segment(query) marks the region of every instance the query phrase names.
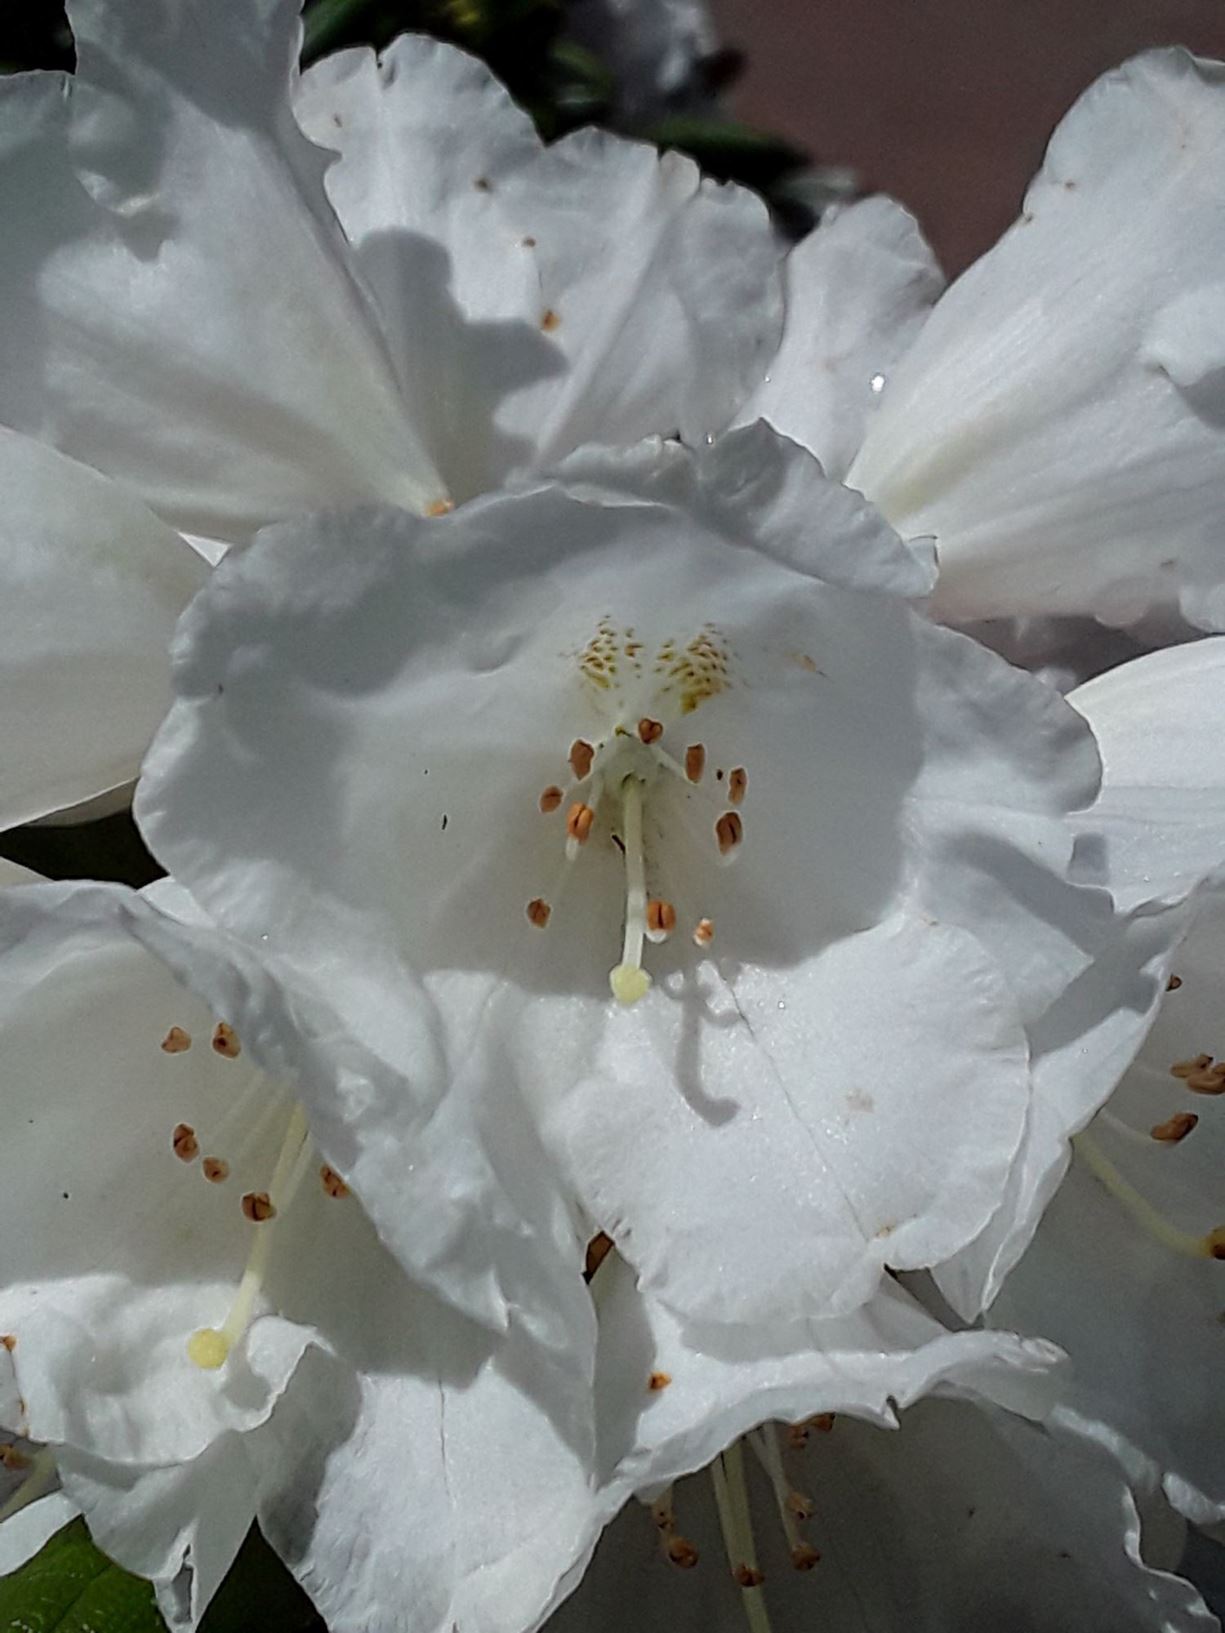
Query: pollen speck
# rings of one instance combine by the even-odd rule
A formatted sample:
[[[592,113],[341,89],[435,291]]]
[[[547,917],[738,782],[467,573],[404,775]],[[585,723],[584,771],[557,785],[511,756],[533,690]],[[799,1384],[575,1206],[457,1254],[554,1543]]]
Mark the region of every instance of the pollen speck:
[[[734,812],[725,812],[715,822],[715,834],[720,854],[725,857],[729,856],[742,842],[744,834],[742,819]]]
[[[1198,1115],[1187,1112],[1179,1112],[1162,1122],[1153,1126],[1150,1131],[1151,1137],[1157,1141],[1167,1143],[1177,1143],[1186,1137],[1198,1124]]]
[[[714,925],[712,920],[708,918],[703,918],[698,921],[693,932],[693,942],[699,946],[708,946],[714,939]]]
[[[576,802],[569,808],[566,824],[568,837],[579,845],[585,844],[589,838],[596,814],[593,809],[581,802]]]
[[[443,497],[435,500],[427,505],[425,513],[428,518],[437,518],[451,513],[455,508],[454,501],[448,497]]]
[[[551,333],[557,330],[561,322],[560,316],[553,308],[547,308],[542,314],[540,320],[540,328],[547,333]]]
[[[217,1024],[211,1039],[211,1045],[214,1051],[225,1058],[234,1059],[241,1054],[241,1045],[232,1027],[224,1021]]]
[[[746,770],[742,767],[737,767],[730,772],[728,782],[728,798],[730,803],[734,805],[741,804],[747,791],[748,779]]]
[[[558,809],[564,797],[562,789],[555,785],[551,785],[543,790],[539,798],[539,809],[543,814],[548,814]]]
[[[192,1162],[199,1154],[199,1145],[194,1129],[186,1123],[178,1123],[172,1131],[172,1148],[176,1157],[185,1162]]]
[[[741,1588],[747,1589],[760,1587],[765,1581],[764,1573],[759,1569],[746,1563],[740,1563],[735,1566],[732,1573],[736,1581]]]
[[[544,899],[539,897],[533,899],[527,904],[526,913],[529,922],[538,929],[543,929],[548,925],[551,915],[551,907]]]
[[[333,1199],[340,1199],[349,1195],[349,1187],[337,1171],[328,1164],[323,1164],[320,1169],[320,1177],[323,1188],[326,1194]]]
[[[191,1037],[182,1027],[172,1026],[162,1041],[160,1046],[163,1051],[169,1054],[176,1054],[188,1050],[191,1045]]]
[[[696,784],[701,780],[704,771],[706,759],[706,751],[704,745],[696,744],[688,747],[685,754],[685,773],[690,782]]]
[[[221,1158],[211,1156],[204,1159],[202,1165],[202,1171],[205,1178],[211,1183],[218,1184],[223,1182],[228,1178],[230,1171],[228,1162]]]
[[[664,729],[662,723],[648,717],[644,717],[638,721],[638,734],[642,742],[648,745],[655,742],[662,737]]]
[[[791,1563],[794,1569],[801,1571],[808,1571],[812,1569],[819,1563],[821,1556],[819,1551],[808,1542],[801,1542],[793,1547],[790,1554]]]
[[[668,1387],[672,1380],[669,1373],[661,1371],[654,1371],[649,1375],[647,1386],[650,1391],[659,1392]]]
[[[267,1192],[248,1192],[242,1198],[242,1212],[249,1221],[256,1223],[265,1222],[275,1217],[276,1210]]]

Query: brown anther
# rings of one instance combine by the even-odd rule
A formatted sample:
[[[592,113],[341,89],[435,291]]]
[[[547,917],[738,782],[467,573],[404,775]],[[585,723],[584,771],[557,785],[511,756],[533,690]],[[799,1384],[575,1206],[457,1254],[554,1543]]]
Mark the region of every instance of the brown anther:
[[[536,928],[543,929],[548,925],[551,915],[551,906],[542,898],[534,898],[526,905],[526,914],[529,921]]]
[[[595,756],[595,750],[590,743],[582,739],[575,739],[570,748],[568,758],[573,775],[578,781],[582,781],[589,775]]]
[[[185,1162],[192,1162],[199,1154],[199,1145],[194,1129],[186,1123],[178,1123],[172,1131],[172,1148],[176,1157]]]
[[[1183,985],[1183,981],[1181,977],[1175,974],[1171,974],[1167,982],[1166,991],[1170,992],[1178,990]]]
[[[15,1472],[30,1468],[32,1459],[10,1444],[2,1444],[0,1448],[0,1465],[7,1470]]]
[[[237,1058],[241,1052],[241,1045],[232,1027],[223,1021],[217,1024],[211,1039],[211,1046],[216,1053],[230,1059]]]
[[[0,1346],[10,1352],[16,1349],[17,1339],[15,1335],[11,1334],[0,1335]]]
[[[676,910],[671,903],[661,898],[649,898],[646,907],[646,925],[648,932],[662,937],[668,935],[675,927],[677,919]]]
[[[812,1569],[819,1563],[821,1556],[819,1551],[808,1542],[801,1542],[791,1549],[790,1557],[793,1568],[799,1571],[808,1571]]]
[[[786,1433],[789,1447],[794,1450],[802,1450],[807,1447],[810,1436],[810,1425],[806,1422],[788,1425]]]
[[[257,1223],[265,1222],[275,1217],[276,1210],[267,1192],[248,1192],[242,1198],[242,1211],[249,1221]]]
[[[1164,1121],[1153,1126],[1149,1132],[1154,1140],[1167,1143],[1177,1143],[1186,1137],[1196,1126],[1199,1120],[1197,1115],[1189,1112],[1177,1112]]]
[[[605,1232],[599,1232],[587,1245],[585,1258],[584,1279],[590,1282],[614,1246],[612,1239]]]
[[[192,1041],[190,1036],[183,1028],[176,1026],[172,1026],[162,1041],[160,1046],[163,1051],[169,1054],[175,1054],[183,1052],[189,1049]]]
[[[697,784],[701,779],[704,772],[706,760],[706,751],[703,744],[695,744],[686,748],[684,763],[686,776],[691,783]]]
[[[595,818],[595,810],[581,802],[574,802],[568,811],[566,824],[568,836],[579,844],[585,844],[589,838]]]
[[[211,1156],[204,1159],[202,1165],[202,1171],[205,1178],[210,1182],[216,1184],[222,1183],[229,1177],[230,1169],[228,1162],[221,1158]]]
[[[674,1534],[666,1538],[664,1549],[666,1556],[670,1563],[681,1569],[691,1569],[699,1563],[699,1552],[695,1544],[687,1538]]]
[[[547,333],[552,333],[560,326],[561,320],[560,316],[553,308],[547,308],[542,314],[540,320],[540,329]]]
[[[663,1371],[653,1371],[648,1378],[647,1387],[650,1392],[660,1392],[669,1386],[672,1380],[671,1375]]]
[[[801,1521],[806,1521],[812,1518],[813,1504],[811,1498],[795,1490],[788,1492],[786,1499],[786,1506],[789,1512]]]
[[[452,499],[444,497],[435,500],[427,505],[425,515],[430,518],[437,518],[451,513],[455,508],[455,504]]]
[[[836,1419],[836,1413],[821,1413],[814,1416],[808,1420],[811,1428],[821,1433],[829,1433],[833,1429]]]
[[[1169,1069],[1170,1075],[1183,1079],[1187,1079],[1211,1066],[1213,1057],[1209,1054],[1203,1053],[1193,1058],[1173,1063]]]
[[[714,938],[714,925],[712,920],[708,918],[703,918],[698,921],[693,932],[693,942],[699,946],[708,946]]]
[[[736,812],[725,812],[716,820],[715,833],[720,853],[725,856],[731,853],[743,840],[743,821]]]
[[[746,1563],[740,1563],[734,1567],[732,1574],[739,1586],[744,1589],[760,1587],[765,1581],[764,1573],[759,1569]]]
[[[1208,1095],[1219,1095],[1225,1093],[1225,1061],[1207,1069],[1192,1073],[1185,1078],[1186,1087],[1193,1092]]]
[[[664,727],[659,721],[644,716],[638,723],[638,734],[643,744],[650,744],[656,742],[663,735]]]
[[[562,789],[555,785],[551,785],[543,790],[538,800],[539,810],[545,814],[549,814],[558,809],[564,797]]]
[[[748,779],[746,770],[742,767],[736,767],[729,772],[727,796],[730,803],[734,805],[741,804],[747,791]]]
[[[330,1198],[339,1199],[349,1196],[349,1187],[337,1171],[328,1164],[323,1164],[320,1169],[320,1179],[325,1192]]]
[[[1225,1226],[1218,1226],[1207,1234],[1203,1240],[1204,1251],[1207,1256],[1217,1260],[1225,1260]]]

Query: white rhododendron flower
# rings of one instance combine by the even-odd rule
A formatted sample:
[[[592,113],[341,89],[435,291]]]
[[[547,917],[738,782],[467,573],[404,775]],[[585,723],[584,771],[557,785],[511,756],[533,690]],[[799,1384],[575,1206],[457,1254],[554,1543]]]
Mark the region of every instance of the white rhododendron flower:
[[[5,1429],[45,1448],[0,1527],[0,1560],[13,1562],[75,1506],[108,1553],[158,1584],[161,1607],[175,1629],[194,1626],[255,1517],[334,1628],[448,1629],[455,1620],[513,1633],[540,1617],[598,1533],[590,1401],[595,1322],[575,1262],[551,1282],[541,1273],[534,1312],[524,1281],[508,1331],[495,1335],[406,1279],[340,1174],[317,1149],[306,1109],[327,1094],[329,1067],[355,1069],[323,1014],[308,1032],[294,1029],[300,1008],[203,925],[174,923],[120,888],[47,885],[6,891],[0,907],[0,1048],[4,1085],[1,1193],[9,1221],[0,1297],[0,1404]],[[462,1160],[430,1205],[463,1218]],[[547,1186],[536,1176],[535,1252],[548,1254]],[[260,1066],[293,1061],[304,1103]],[[419,1181],[407,1143],[400,1161],[400,1210]],[[388,1072],[370,1064],[365,1093],[394,1093]],[[57,1469],[62,1491],[38,1500]],[[215,1019],[218,1003],[242,1025]]]
[[[555,458],[590,438],[612,443],[679,431],[695,439],[721,429],[765,370],[781,324],[776,243],[760,200],[743,190],[704,182],[688,159],[586,131],[546,149],[485,67],[452,48],[412,37],[396,42],[379,65],[368,51],[339,53],[297,80],[298,5],[288,0],[81,0],[70,7],[79,67],[70,82],[51,72],[0,83],[0,186],[5,218],[0,277],[8,321],[0,343],[0,419],[130,484],[170,525],[217,540],[242,539],[263,522],[316,507],[370,499],[434,512],[500,481],[509,469]]]
[[[590,1227],[607,1228],[650,1289],[677,1311],[709,1321],[845,1312],[871,1296],[885,1266],[933,1265],[975,1237],[992,1217],[1026,1124],[1030,1085],[1026,1031],[1088,963],[1099,926],[1100,894],[1068,885],[1069,809],[1092,800],[1098,761],[1086,727],[1055,693],[909,609],[931,574],[858,497],[824,479],[809,455],[760,426],[693,457],[675,446],[571,462],[568,483],[477,502],[436,523],[389,511],[327,517],[268,531],[213,578],[181,626],[177,704],[147,763],[137,814],[154,849],[219,920],[329,984],[347,968],[365,996],[420,989],[435,1006],[453,1090],[491,1107],[484,1126],[507,1133],[506,1095],[522,1092]],[[369,1108],[365,1137],[376,1148],[382,1106]]]
[[[1125,625],[1154,610],[1172,612],[1204,630],[1225,626],[1225,559],[1219,534],[1225,482],[1223,357],[1225,224],[1220,174],[1225,160],[1225,68],[1178,50],[1143,54],[1092,85],[1059,126],[1016,225],[939,300],[939,272],[905,211],[878,198],[851,207],[791,252],[787,331],[769,381],[745,412],[763,414],[873,499],[901,531],[936,535],[942,566],[933,610],[955,621],[1029,614],[1087,614]]]

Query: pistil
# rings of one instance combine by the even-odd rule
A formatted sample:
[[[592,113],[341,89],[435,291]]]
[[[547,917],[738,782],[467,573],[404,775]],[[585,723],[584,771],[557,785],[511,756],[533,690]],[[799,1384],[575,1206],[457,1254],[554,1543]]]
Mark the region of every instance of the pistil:
[[[1088,1133],[1081,1133],[1072,1140],[1075,1150],[1098,1180],[1150,1236],[1171,1250],[1187,1257],[1225,1259],[1225,1226],[1218,1227],[1204,1235],[1197,1236],[1174,1227],[1119,1171]]]
[[[300,1106],[294,1106],[267,1192],[251,1195],[260,1206],[243,1209],[256,1223],[256,1233],[235,1298],[221,1328],[199,1328],[188,1341],[187,1350],[192,1363],[204,1370],[216,1370],[225,1363],[234,1345],[241,1340],[251,1321],[269,1261],[275,1220],[286,1211],[313,1157],[305,1114]]]
[[[622,836],[626,877],[626,905],[622,961],[610,971],[610,986],[616,1000],[627,1007],[633,1005],[646,995],[652,985],[651,976],[642,968],[642,951],[647,932],[647,901],[643,836],[643,784],[637,775],[629,774],[621,784],[622,814]]]
[[[709,1466],[725,1546],[733,1576],[741,1588],[743,1605],[751,1633],[771,1633],[769,1618],[761,1591],[763,1576],[757,1564],[743,1470],[743,1457],[739,1442],[735,1442]]]

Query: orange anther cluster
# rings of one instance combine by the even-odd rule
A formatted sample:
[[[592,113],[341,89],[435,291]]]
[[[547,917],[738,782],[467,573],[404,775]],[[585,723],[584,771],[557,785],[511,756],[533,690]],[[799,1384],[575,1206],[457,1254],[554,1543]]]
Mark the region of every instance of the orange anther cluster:
[[[653,935],[663,937],[669,934],[675,927],[677,920],[676,910],[671,903],[661,898],[650,898],[647,903],[646,912],[646,923],[648,931]]]
[[[660,1392],[669,1386],[672,1380],[669,1373],[662,1371],[654,1371],[649,1375],[647,1386],[650,1392]]]
[[[1194,1113],[1179,1112],[1164,1121],[1153,1126],[1150,1131],[1151,1137],[1157,1141],[1167,1143],[1177,1143],[1186,1137],[1196,1126],[1199,1119]]]
[[[730,803],[734,805],[741,804],[747,791],[748,779],[746,770],[742,767],[736,767],[730,771],[728,779],[728,798]]]
[[[228,1162],[221,1158],[210,1156],[204,1159],[202,1165],[202,1171],[205,1178],[210,1182],[216,1184],[224,1182],[229,1177],[230,1169]]]
[[[1172,1076],[1183,1079],[1187,1079],[1211,1066],[1213,1057],[1209,1054],[1203,1053],[1195,1057],[1173,1063],[1169,1069]]]
[[[595,750],[590,743],[582,739],[576,739],[571,746],[568,757],[572,772],[577,780],[582,781],[589,775],[595,756]]]
[[[336,1170],[327,1164],[323,1164],[320,1169],[320,1178],[325,1193],[330,1197],[336,1199],[344,1198],[349,1195],[349,1187]]]
[[[693,932],[693,942],[699,946],[708,946],[714,939],[714,925],[712,920],[708,918],[703,918],[698,921]]]
[[[539,797],[539,810],[545,814],[549,814],[558,809],[564,797],[562,789],[554,784],[544,789]]]
[[[267,1192],[248,1192],[242,1198],[242,1212],[249,1221],[256,1223],[265,1222],[275,1217],[276,1209]]]
[[[539,897],[531,900],[526,907],[526,915],[530,924],[539,929],[545,929],[551,917],[551,907],[544,899]]]
[[[760,1587],[765,1580],[764,1573],[756,1567],[743,1562],[735,1566],[732,1573],[735,1580],[741,1588],[748,1589]]]
[[[176,1157],[185,1162],[192,1162],[199,1154],[199,1145],[194,1128],[185,1123],[178,1123],[172,1131],[172,1148]]]
[[[664,728],[661,722],[644,716],[638,723],[638,734],[642,742],[648,745],[657,741],[662,737]]]
[[[223,1021],[217,1024],[211,1039],[211,1046],[217,1054],[230,1059],[237,1058],[241,1052],[241,1045],[232,1027]]]
[[[715,823],[715,834],[721,856],[727,856],[739,846],[743,839],[744,833],[743,822],[737,813],[729,811],[722,814]]]
[[[691,783],[697,784],[701,779],[704,772],[706,761],[706,748],[701,744],[687,746],[684,763],[686,776]]]
[[[162,1041],[160,1046],[163,1051],[169,1054],[176,1054],[188,1050],[191,1045],[191,1037],[185,1030],[177,1026],[172,1026]]]
[[[595,818],[595,810],[581,802],[574,802],[568,811],[566,824],[568,836],[579,844],[585,844],[589,838]]]

